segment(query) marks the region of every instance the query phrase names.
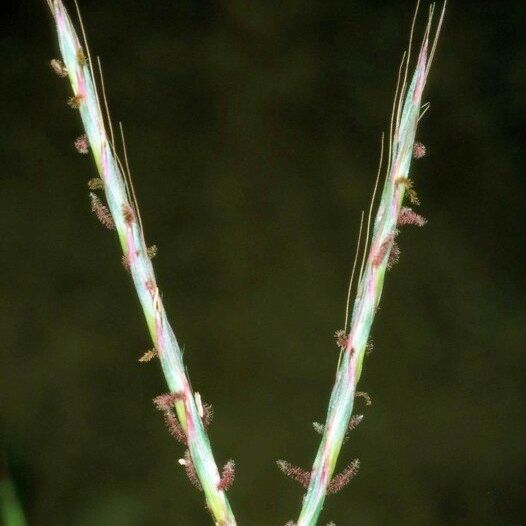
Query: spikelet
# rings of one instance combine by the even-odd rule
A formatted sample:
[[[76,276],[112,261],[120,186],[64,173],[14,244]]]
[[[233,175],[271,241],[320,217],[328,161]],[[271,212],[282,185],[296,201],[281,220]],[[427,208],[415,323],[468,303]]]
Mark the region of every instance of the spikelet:
[[[343,487],[349,483],[352,478],[354,478],[358,472],[360,464],[359,459],[354,459],[344,470],[334,477],[331,480],[327,487],[327,494],[333,494],[339,492]]]
[[[355,429],[356,429],[363,419],[363,415],[356,415],[352,416],[349,422],[343,441],[344,443],[348,441],[350,437],[350,433]]]
[[[363,419],[363,415],[355,415],[351,417],[351,418],[348,425],[348,432],[353,431],[360,424]]]
[[[88,188],[91,190],[96,190],[103,189],[104,187],[104,183],[102,179],[100,178],[93,178],[88,181]]]
[[[102,204],[101,200],[94,193],[90,193],[91,204],[91,208],[94,213],[103,226],[111,230],[115,228],[114,222],[110,212],[106,206]]]
[[[311,476],[311,472],[307,471],[284,460],[278,460],[277,464],[279,468],[285,475],[294,480],[300,483],[303,487],[307,488],[309,484]]]
[[[392,246],[394,242],[394,238],[395,238],[394,234],[389,234],[386,238],[382,243],[374,256],[373,261],[373,266],[380,266],[382,263],[388,251]]]
[[[76,53],[76,58],[77,62],[80,67],[83,67],[88,64],[88,61],[86,57],[82,48],[78,48],[77,52]]]
[[[427,150],[425,145],[420,142],[415,142],[413,146],[413,158],[418,159],[420,159],[426,156]]]
[[[312,425],[315,432],[321,435],[322,434],[323,434],[325,427],[324,425],[318,422],[313,422]]]
[[[157,255],[158,249],[157,245],[153,245],[147,248],[147,256],[151,259],[152,259]]]
[[[124,268],[127,272],[130,272],[131,266],[130,259],[127,253],[121,256],[121,262]]]
[[[61,59],[53,59],[50,61],[50,65],[53,70],[58,76],[63,78],[68,76],[68,71]]]
[[[152,359],[158,355],[157,351],[155,348],[147,351],[138,359],[138,361],[143,363],[150,362]]]
[[[125,204],[123,207],[122,211],[125,221],[128,225],[132,223],[133,222],[135,218],[135,214],[133,210],[129,205]]]
[[[389,253],[389,255],[387,263],[387,267],[388,269],[392,269],[395,264],[399,262],[400,256],[400,250],[399,246],[396,241],[393,241],[392,245],[391,250]]]
[[[172,410],[176,403],[180,401],[184,400],[185,396],[183,392],[172,392],[159,395],[152,400],[156,408],[161,411],[168,411]]]
[[[224,491],[228,491],[233,484],[235,476],[235,464],[234,460],[229,460],[223,467],[220,480],[217,486],[218,489]]]
[[[395,184],[405,186],[406,190],[406,194],[412,204],[417,206],[420,205],[420,201],[414,187],[413,181],[405,177],[400,177],[395,180]]]
[[[164,411],[164,420],[167,428],[171,436],[177,440],[180,444],[187,446],[187,438],[186,434],[181,425],[176,415],[171,411]]]
[[[355,398],[362,398],[365,402],[366,406],[368,406],[372,405],[372,399],[368,393],[367,392],[357,391],[355,394]]]
[[[180,459],[179,461],[184,468],[187,476],[191,483],[200,491],[202,491],[202,487],[197,476],[193,462],[190,455],[190,451],[186,450],[184,455],[184,459]]]
[[[84,102],[84,97],[81,93],[77,95],[71,96],[67,101],[68,106],[72,108],[73,109],[79,109],[81,104]]]
[[[203,403],[203,414],[201,418],[202,418],[203,425],[207,430],[210,425],[213,419],[214,413],[213,405],[205,403],[204,405]]]
[[[345,330],[341,329],[339,330],[338,330],[334,333],[334,337],[336,341],[337,346],[344,351],[347,347],[348,343],[348,334],[346,334]]]
[[[89,150],[89,143],[88,138],[86,134],[83,134],[77,138],[74,142],[74,146],[77,151],[82,154],[88,154]]]
[[[400,212],[398,217],[397,224],[399,226],[410,225],[414,225],[419,227],[423,227],[427,222],[425,218],[419,214],[415,212],[410,208],[406,207],[403,207]]]

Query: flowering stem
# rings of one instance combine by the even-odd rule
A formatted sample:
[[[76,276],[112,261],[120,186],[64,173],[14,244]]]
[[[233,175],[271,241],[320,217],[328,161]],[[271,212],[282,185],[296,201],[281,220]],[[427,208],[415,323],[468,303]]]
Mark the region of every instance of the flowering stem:
[[[371,244],[359,282],[351,318],[350,330],[340,360],[329,403],[327,416],[320,445],[311,471],[308,489],[304,499],[297,526],[314,526],[323,507],[324,501],[347,430],[352,413],[357,384],[360,378],[367,344],[374,317],[381,298],[385,274],[397,231],[397,224],[405,193],[412,190],[408,177],[417,127],[421,112],[422,94],[428,75],[444,13],[442,12],[431,50],[428,50],[433,10],[432,6],[413,77],[409,85],[405,90],[405,78],[395,106],[394,128],[390,142],[390,153],[386,179],[374,224]]]
[[[201,414],[185,370],[180,348],[165,311],[146,244],[132,185],[116,154],[112,131],[110,140],[107,133],[88,49],[84,51],[70,18],[61,0],[47,0],[55,21],[64,66],[73,89],[73,96],[70,100],[70,105],[79,109],[85,131],[103,186],[110,215],[105,226],[116,227],[126,266],[130,272],[143,310],[151,337],[170,391],[177,395],[174,399],[174,406],[189,449],[191,461],[205,495],[207,507],[218,526],[235,526],[236,522],[215,462],[208,437],[203,425]],[[93,204],[94,211],[104,219],[107,210],[100,204]]]

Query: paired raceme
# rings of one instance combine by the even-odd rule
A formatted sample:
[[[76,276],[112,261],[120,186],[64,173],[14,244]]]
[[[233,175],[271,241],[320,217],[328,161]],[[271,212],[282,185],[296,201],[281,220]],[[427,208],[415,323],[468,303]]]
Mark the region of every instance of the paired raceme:
[[[154,347],[146,352],[139,360],[143,363],[159,357],[170,392],[155,399],[154,403],[163,415],[170,434],[187,448],[180,461],[193,485],[204,492],[208,508],[217,526],[234,526],[236,522],[225,493],[234,481],[234,461],[228,461],[220,474],[214,459],[206,431],[211,417],[211,410],[192,389],[184,367],[181,351],[164,309],[151,261],[157,250],[155,246],[147,248],[126,158],[124,169],[116,153],[112,127],[108,136],[88,48],[82,46],[61,0],[47,0],[56,24],[63,62],[55,59],[50,64],[60,77],[69,77],[74,92],[67,105],[79,110],[85,131],[73,144],[81,154],[92,152],[100,177],[88,181],[92,210],[104,226],[117,231],[123,254],[122,263],[131,274],[145,316]],[[400,227],[407,225],[424,226],[425,220],[411,208],[401,206],[406,196],[412,205],[420,204],[412,183],[408,176],[412,157],[421,158],[427,153],[422,143],[415,143],[416,129],[423,110],[421,102],[443,17],[442,12],[431,50],[428,51],[433,11],[432,7],[411,83],[406,84],[410,52],[407,57],[401,88],[395,97],[390,135],[387,173],[371,236],[369,230],[376,186],[368,217],[363,260],[360,271],[349,331],[345,328],[336,335],[341,352],[325,425],[314,423],[315,430],[322,434],[321,443],[311,472],[304,470],[284,461],[278,461],[279,468],[307,488],[298,522],[288,524],[298,526],[315,526],[326,495],[341,490],[356,474],[360,463],[356,458],[336,476],[334,471],[342,444],[348,439],[348,434],[362,421],[362,415],[352,416],[354,397],[363,396],[369,406],[368,394],[355,391],[369,345],[368,341],[372,323],[380,301],[385,273],[400,257],[396,239]],[[97,194],[96,190],[104,190],[107,206]],[[109,123],[109,114],[103,89],[103,101]]]
[[[425,146],[415,142],[417,126],[423,111],[421,104],[423,92],[428,76],[443,18],[445,7],[445,2],[430,50],[430,37],[434,6],[432,6],[411,82],[406,86],[413,28],[410,41],[401,88],[397,87],[390,134],[387,173],[375,220],[369,249],[369,228],[376,187],[371,204],[365,240],[364,259],[361,266],[349,331],[338,331],[337,338],[341,350],[335,383],[332,389],[325,426],[318,424],[314,427],[323,432],[321,443],[311,471],[307,472],[282,461],[278,462],[279,467],[287,474],[308,488],[296,526],[315,526],[323,506],[326,494],[333,492],[335,485],[339,489],[351,479],[358,467],[358,461],[335,477],[333,475],[339,453],[348,433],[355,397],[363,394],[355,391],[360,378],[373,320],[381,298],[385,273],[399,257],[399,251],[396,241],[399,227],[409,224],[423,226],[426,220],[409,208],[402,206],[405,195],[414,206],[420,204],[412,183],[408,177],[412,158],[422,158],[425,154]]]
[[[47,0],[56,24],[62,60],[53,60],[51,65],[56,73],[63,77],[68,76],[74,93],[68,101],[69,106],[79,110],[86,133],[75,141],[75,146],[79,152],[84,153],[91,149],[100,177],[91,180],[88,184],[91,190],[104,189],[107,207],[93,191],[90,195],[92,209],[101,222],[108,228],[116,229],[123,253],[123,262],[131,275],[143,310],[154,347],[140,360],[147,361],[158,355],[170,392],[162,409],[170,431],[187,446],[186,457],[179,462],[184,466],[192,481],[204,491],[207,506],[217,526],[234,526],[236,522],[225,493],[233,481],[234,465],[232,461],[227,463],[221,476],[215,462],[204,424],[205,417],[199,395],[193,393],[183,362],[181,350],[167,317],[155,276],[151,260],[156,251],[156,247],[147,248],[129,171],[124,169],[116,154],[112,128],[108,137],[105,120],[96,86],[92,63],[87,46],[83,47],[69,16],[61,0]],[[106,115],[108,111],[104,95]]]

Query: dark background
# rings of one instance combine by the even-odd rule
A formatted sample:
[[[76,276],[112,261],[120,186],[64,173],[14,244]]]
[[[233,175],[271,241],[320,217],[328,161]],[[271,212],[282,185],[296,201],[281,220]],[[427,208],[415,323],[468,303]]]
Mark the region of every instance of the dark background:
[[[387,129],[397,67],[406,41],[414,4],[396,1],[101,1],[80,2],[93,53],[102,55],[113,118],[125,122],[132,166],[148,240],[160,246],[155,263],[165,303],[185,352],[193,385],[217,410],[210,436],[219,464],[233,457],[238,465],[237,481],[229,496],[240,525],[278,525],[298,516],[302,489],[277,471],[274,461],[281,457],[308,468],[319,443],[310,422],[323,419],[337,359],[332,333],[342,325],[346,290],[361,210],[368,206],[376,168],[380,132]],[[451,1],[425,98],[433,104],[418,133],[430,154],[412,168],[428,226],[402,232],[400,262],[389,275],[373,332],[375,351],[367,360],[360,385],[375,401],[342,453],[340,465],[357,455],[363,464],[359,476],[342,493],[327,499],[322,524],[334,519],[337,525],[518,525],[526,522],[525,497],[526,468],[524,255],[526,7],[520,1],[480,2]],[[209,525],[202,498],[190,485],[177,461],[183,451],[168,435],[150,399],[166,389],[158,364],[140,365],[136,360],[151,344],[130,279],[123,270],[115,235],[104,230],[90,214],[86,181],[96,175],[93,161],[76,153],[71,143],[81,132],[79,116],[64,104],[71,88],[51,72],[47,61],[58,54],[56,35],[44,1],[8,3],[0,41],[2,114],[0,333],[1,337],[1,447],[31,525]]]

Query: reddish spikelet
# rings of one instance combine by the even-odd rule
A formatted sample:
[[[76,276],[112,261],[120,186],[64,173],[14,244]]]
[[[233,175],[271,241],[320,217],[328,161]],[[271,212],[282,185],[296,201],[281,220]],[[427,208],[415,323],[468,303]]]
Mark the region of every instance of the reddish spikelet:
[[[290,478],[300,483],[303,487],[307,488],[309,484],[311,476],[311,473],[297,466],[295,466],[284,460],[278,460],[277,464],[281,471]]]
[[[94,190],[103,189],[104,187],[104,183],[102,179],[98,178],[93,178],[88,181],[88,187],[90,190]]]
[[[426,149],[425,145],[420,142],[415,142],[413,146],[413,157],[416,159],[420,159],[426,156]]]
[[[77,151],[82,154],[87,154],[89,151],[89,143],[88,138],[86,134],[83,134],[76,139],[74,143],[74,146]]]
[[[147,248],[147,256],[151,259],[152,259],[157,255],[158,249],[157,245],[153,245]]]
[[[106,206],[102,204],[101,200],[93,193],[90,193],[91,204],[91,208],[100,222],[107,228],[111,230],[115,228],[114,222],[110,212]]]
[[[360,464],[359,459],[355,459],[339,474],[332,478],[331,482],[327,485],[327,494],[332,494],[336,493],[341,490],[344,486],[348,484],[351,479],[356,475],[359,469]]]
[[[394,235],[389,235],[382,243],[378,249],[374,257],[373,261],[373,265],[378,266],[381,264],[389,248],[394,242]]]
[[[207,430],[210,425],[213,419],[214,414],[214,410],[212,405],[210,404],[205,403],[204,405],[203,403],[203,414],[202,419],[203,425]]]
[[[71,97],[67,100],[67,104],[73,109],[78,109],[84,100],[84,96],[82,94],[78,94]]]
[[[177,440],[180,443],[187,446],[187,437],[176,415],[171,411],[164,411],[164,417],[165,423],[171,436]]]
[[[399,246],[396,241],[393,241],[393,243],[389,255],[387,263],[387,268],[390,269],[397,263],[398,263],[400,256],[400,250]]]
[[[406,207],[403,207],[400,212],[397,222],[398,226],[410,225],[414,225],[419,227],[423,227],[427,222],[425,218],[419,214],[415,212],[410,208]]]
[[[172,410],[175,405],[178,401],[184,400],[185,397],[183,392],[178,392],[174,393],[166,393],[159,395],[152,400],[157,409],[161,411],[168,411]]]
[[[68,76],[68,71],[61,59],[53,59],[50,61],[50,65],[53,70],[58,76],[63,78]]]
[[[138,359],[138,361],[143,363],[150,362],[153,358],[157,356],[157,351],[155,348],[147,351]]]
[[[234,460],[229,460],[224,466],[222,470],[221,478],[217,486],[218,490],[224,491],[228,491],[231,487],[234,481],[235,475],[235,464]]]
[[[190,451],[186,449],[184,457],[184,466],[186,474],[191,483],[200,491],[202,491],[202,487],[197,476],[196,470],[190,455]]]
[[[368,393],[366,392],[357,391],[355,394],[355,398],[357,397],[361,398],[366,402],[364,403],[368,406],[372,405],[372,399]]]
[[[334,335],[336,342],[337,346],[341,349],[346,349],[348,344],[348,335],[344,330],[340,329],[335,332]]]
[[[135,215],[132,208],[128,205],[126,203],[123,207],[123,215],[125,220],[127,224],[131,224],[134,220],[135,219]]]

